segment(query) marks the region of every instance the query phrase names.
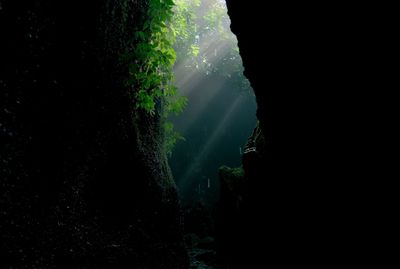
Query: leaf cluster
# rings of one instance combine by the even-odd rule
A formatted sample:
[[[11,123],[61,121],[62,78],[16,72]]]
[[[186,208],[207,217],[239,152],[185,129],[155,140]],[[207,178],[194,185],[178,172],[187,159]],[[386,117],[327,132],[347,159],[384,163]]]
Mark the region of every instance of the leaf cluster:
[[[174,45],[178,34],[172,25],[175,4],[173,0],[150,0],[147,10],[146,18],[141,29],[136,29],[134,36],[135,46],[123,55],[123,60],[128,63],[128,67],[129,75],[126,81],[126,85],[134,90],[135,108],[143,110],[152,115],[156,113],[156,105],[157,101],[161,101],[165,104],[162,114],[165,121],[169,114],[173,113],[177,114],[182,112],[187,103],[186,97],[180,96],[177,89],[174,84],[173,67],[176,60],[176,53],[174,49]],[[164,124],[165,138],[165,147],[167,152],[171,152],[173,147],[177,141],[184,138],[174,130],[172,123],[167,122]]]

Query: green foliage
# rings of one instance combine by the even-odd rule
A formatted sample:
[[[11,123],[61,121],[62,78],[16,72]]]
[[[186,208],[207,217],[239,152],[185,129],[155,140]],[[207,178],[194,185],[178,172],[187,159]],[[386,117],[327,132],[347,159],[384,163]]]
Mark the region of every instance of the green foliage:
[[[185,139],[180,133],[175,131],[174,128],[173,124],[170,122],[166,122],[164,126],[165,128],[165,135],[167,139],[165,141],[165,150],[169,157],[170,156],[172,155],[172,151],[174,147],[179,140],[181,140],[185,141]]]
[[[178,114],[182,112],[187,103],[186,97],[180,96],[174,84],[173,68],[177,59],[185,62],[186,67],[208,75],[214,73],[231,77],[235,73],[234,78],[238,79],[238,84],[243,83],[243,73],[241,61],[237,54],[237,48],[236,39],[229,35],[229,20],[223,2],[219,0],[149,0],[143,28],[135,30],[133,42],[134,46],[121,57],[128,65],[129,75],[126,81],[126,85],[134,90],[135,108],[153,115],[157,112],[157,104],[161,102],[165,105],[162,116],[164,123],[170,113]],[[166,136],[166,152],[170,153],[175,143],[184,138],[174,130],[172,123],[167,122],[164,127]],[[218,51],[214,43],[206,46],[208,39],[217,42],[224,42],[224,51]]]
[[[223,175],[225,177],[223,178],[239,179],[244,177],[244,171],[242,167],[232,168],[225,166],[221,166],[219,169],[219,173]]]
[[[196,38],[198,27],[196,23],[197,19],[197,15],[194,11],[198,10],[201,5],[202,0],[175,0],[176,5],[174,8],[174,16],[172,20],[172,27],[176,35],[176,41],[175,46],[177,53],[181,54],[176,58],[182,58],[196,56],[196,52],[198,55],[199,49]]]
[[[177,32],[172,25],[174,0],[150,0],[145,20],[142,29],[137,29],[134,34],[135,44],[134,48],[126,52],[123,56],[123,60],[128,62],[129,73],[129,77],[126,81],[127,86],[135,89],[135,99],[136,109],[141,109],[152,115],[156,114],[156,106],[157,100],[165,104],[162,116],[164,123],[171,112],[177,114],[182,112],[187,102],[186,97],[180,96],[174,84],[173,67],[176,60],[176,54],[173,46],[176,40]],[[177,141],[184,138],[174,130],[172,123],[167,122],[164,124],[165,136],[165,148],[167,153],[171,153],[173,147]]]
[[[176,36],[173,29],[171,29],[171,21],[173,14],[173,8],[174,4],[173,0],[150,0],[146,17],[148,19],[143,23],[143,28],[135,32],[135,47],[126,53],[123,58],[129,62],[129,79],[127,79],[126,84],[136,89],[135,100],[137,109],[142,109],[154,116],[156,109],[156,100],[162,98],[166,101],[167,113],[169,113],[168,109],[173,107],[173,112],[182,111],[186,102],[184,97],[178,97],[176,88],[173,84],[173,74],[172,69],[176,59],[176,54],[173,46]]]
[[[243,74],[243,68],[241,60],[238,53],[237,41],[234,35],[230,34],[230,22],[224,1],[218,0],[175,0],[176,6],[174,7],[175,13],[172,21],[172,25],[177,35],[176,42],[174,46],[177,54],[177,64],[184,62],[185,67],[189,70],[195,70],[206,75],[215,74],[230,78],[230,80],[235,80],[237,85],[241,85],[241,89],[249,89],[249,85]]]

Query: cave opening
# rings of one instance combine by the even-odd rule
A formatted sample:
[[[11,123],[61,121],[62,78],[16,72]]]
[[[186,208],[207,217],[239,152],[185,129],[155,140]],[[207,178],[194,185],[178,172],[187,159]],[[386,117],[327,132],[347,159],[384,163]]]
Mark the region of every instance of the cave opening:
[[[185,232],[187,240],[196,249],[198,245],[213,249],[213,243],[218,232],[219,215],[220,184],[219,171],[222,166],[235,167],[241,167],[241,158],[246,142],[256,125],[256,103],[254,94],[250,84],[243,74],[243,68],[236,37],[230,30],[230,19],[228,15],[225,0],[176,0],[173,25],[176,36],[174,48],[177,56],[174,68],[175,83],[181,95],[187,98],[187,104],[180,115],[172,115],[168,118],[174,127],[173,147],[169,153],[169,163],[180,194],[185,216]]]

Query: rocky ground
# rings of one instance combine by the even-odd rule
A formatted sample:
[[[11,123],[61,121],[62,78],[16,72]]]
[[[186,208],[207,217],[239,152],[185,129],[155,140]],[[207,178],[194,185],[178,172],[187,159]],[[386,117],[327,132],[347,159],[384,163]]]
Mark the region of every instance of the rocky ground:
[[[217,261],[216,256],[215,241],[213,237],[209,237],[201,238],[194,234],[187,234],[186,237],[186,242],[189,249],[189,253],[191,265],[191,269],[217,269]]]

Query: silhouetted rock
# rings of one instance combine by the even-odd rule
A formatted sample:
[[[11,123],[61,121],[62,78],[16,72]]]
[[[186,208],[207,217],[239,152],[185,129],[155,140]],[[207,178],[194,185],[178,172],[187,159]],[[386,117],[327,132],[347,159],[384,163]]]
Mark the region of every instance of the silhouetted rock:
[[[215,249],[215,239],[213,237],[209,236],[208,236],[204,238],[203,238],[198,242],[197,247],[203,249]]]
[[[266,45],[270,40],[265,41],[265,35],[264,30],[267,11],[260,7],[260,3],[255,1],[245,3],[238,0],[227,0],[228,13],[230,17],[232,32],[237,36],[240,52],[243,62],[245,75],[249,80],[257,99],[257,117],[259,122],[247,144],[242,157],[243,168],[229,169],[225,168],[220,172],[221,190],[221,218],[218,237],[218,254],[221,261],[232,268],[255,268],[265,252],[264,247],[259,247],[261,239],[266,231],[265,223],[267,200],[271,198],[269,194],[274,191],[267,186],[271,186],[270,170],[271,152],[270,144],[271,130],[271,97],[272,89],[268,88],[269,74],[264,66],[268,64],[266,54],[274,52],[267,52]],[[255,33],[255,29],[260,32]]]
[[[1,91],[0,132],[2,142],[0,172],[0,268],[187,268],[189,264],[184,246],[178,197],[163,149],[163,134],[160,121],[161,106],[154,117],[135,111],[132,89],[123,85],[129,70],[119,57],[132,43],[132,34],[143,22],[148,1],[143,0],[93,1],[55,1],[39,0],[24,2],[1,0],[0,5],[0,87]]]

